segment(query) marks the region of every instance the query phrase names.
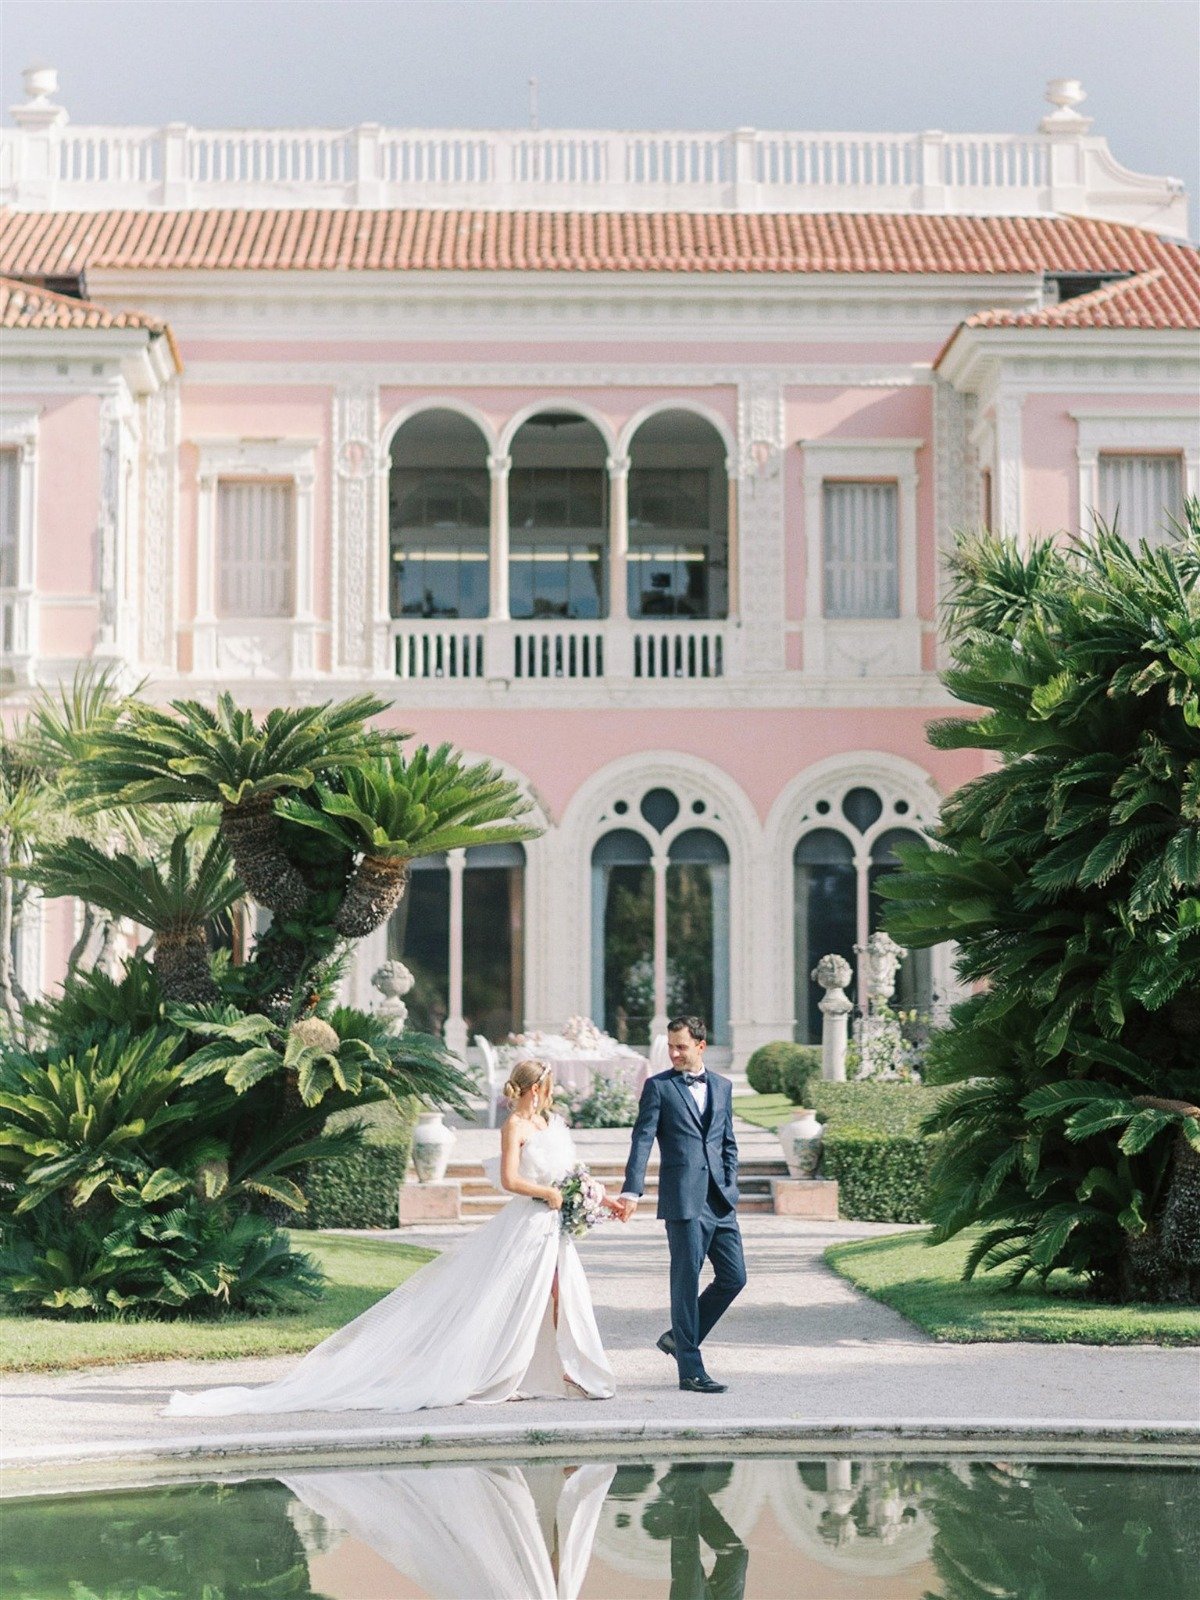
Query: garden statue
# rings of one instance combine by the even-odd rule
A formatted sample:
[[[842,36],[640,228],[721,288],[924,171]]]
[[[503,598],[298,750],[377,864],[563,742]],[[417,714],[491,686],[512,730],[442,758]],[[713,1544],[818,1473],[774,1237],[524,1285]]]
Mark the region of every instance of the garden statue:
[[[372,975],[371,986],[384,998],[375,1008],[377,1014],[387,1019],[396,1033],[402,1033],[407,1022],[408,1010],[403,998],[411,991],[415,982],[414,974],[400,960],[390,959],[381,964]]]
[[[823,1016],[822,1043],[822,1077],[829,1081],[844,1081],[848,1023],[853,1006],[845,991],[845,987],[852,979],[852,969],[844,957],[836,954],[827,954],[818,961],[810,976],[827,992],[818,1004]]]

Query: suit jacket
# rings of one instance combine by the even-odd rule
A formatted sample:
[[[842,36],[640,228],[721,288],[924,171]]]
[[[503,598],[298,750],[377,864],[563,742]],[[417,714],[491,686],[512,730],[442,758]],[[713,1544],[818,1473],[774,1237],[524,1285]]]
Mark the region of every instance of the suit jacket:
[[[653,1143],[657,1138],[660,1154],[658,1217],[665,1220],[689,1220],[699,1216],[705,1204],[710,1177],[732,1207],[738,1201],[737,1178],[738,1155],[732,1120],[732,1087],[729,1080],[708,1071],[708,1102],[703,1119],[683,1076],[672,1069],[646,1079],[633,1132],[622,1192],[639,1196],[643,1193],[646,1167]]]

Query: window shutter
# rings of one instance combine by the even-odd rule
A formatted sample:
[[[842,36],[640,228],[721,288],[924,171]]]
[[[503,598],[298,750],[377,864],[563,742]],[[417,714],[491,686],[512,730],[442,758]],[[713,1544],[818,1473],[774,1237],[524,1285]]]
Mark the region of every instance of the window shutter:
[[[293,613],[294,493],[292,485],[283,483],[221,482],[218,489],[218,541],[217,606],[220,617],[288,617]]]
[[[19,484],[19,454],[16,449],[0,449],[0,589],[16,588],[18,582]]]
[[[1171,537],[1168,517],[1181,521],[1183,516],[1183,486],[1182,463],[1179,457],[1160,455],[1129,455],[1101,454],[1099,461],[1099,515],[1106,524],[1114,524],[1127,542],[1136,545],[1144,539],[1152,545],[1165,544]]]
[[[898,545],[898,489],[895,483],[825,482],[824,487],[824,615],[829,618],[886,618],[899,616]]]

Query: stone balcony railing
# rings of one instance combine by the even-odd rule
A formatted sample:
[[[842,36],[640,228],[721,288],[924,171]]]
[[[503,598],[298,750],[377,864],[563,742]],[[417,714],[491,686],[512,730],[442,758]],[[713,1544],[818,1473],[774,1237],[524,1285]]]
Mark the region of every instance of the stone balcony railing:
[[[1053,80],[1046,97],[1055,108],[1035,134],[875,133],[554,130],[539,131],[390,129],[370,122],[346,129],[204,130],[177,123],[161,127],[74,127],[51,98],[58,88],[53,68],[26,72],[27,102],[12,109],[17,128],[0,130],[0,202],[24,210],[174,209],[271,207],[736,212],[858,211],[987,215],[1075,214],[1140,225],[1186,239],[1186,200],[1179,180],[1133,173],[1121,167],[1075,106],[1085,97],[1075,80]]]
[[[509,681],[588,680],[699,680],[736,675],[739,669],[739,625],[726,621],[617,622],[477,620],[457,621],[398,619],[388,624],[380,666],[407,680]]]

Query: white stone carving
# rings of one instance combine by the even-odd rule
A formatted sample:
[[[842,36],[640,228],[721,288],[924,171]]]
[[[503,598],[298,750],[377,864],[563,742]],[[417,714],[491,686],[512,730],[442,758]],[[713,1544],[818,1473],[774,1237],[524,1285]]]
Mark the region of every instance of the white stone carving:
[[[372,635],[386,553],[380,550],[381,507],[386,501],[388,455],[379,449],[380,429],[378,388],[357,386],[338,389],[333,406],[334,473],[332,479],[332,504],[335,670],[356,674],[370,668],[372,661]]]
[[[179,398],[175,386],[154,391],[144,402],[144,463],[142,565],[141,656],[145,666],[173,666],[175,658],[174,621],[175,617],[174,570],[175,531],[178,511],[178,444]]]
[[[748,673],[776,672],[784,668],[783,627],[786,606],[784,501],[782,463],[785,440],[784,390],[777,373],[756,369],[738,387],[738,468],[737,533],[739,568],[738,594],[743,625],[743,662]]]

